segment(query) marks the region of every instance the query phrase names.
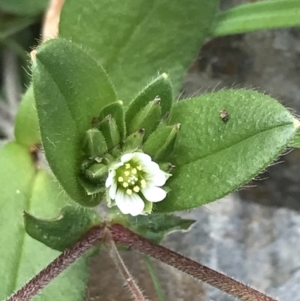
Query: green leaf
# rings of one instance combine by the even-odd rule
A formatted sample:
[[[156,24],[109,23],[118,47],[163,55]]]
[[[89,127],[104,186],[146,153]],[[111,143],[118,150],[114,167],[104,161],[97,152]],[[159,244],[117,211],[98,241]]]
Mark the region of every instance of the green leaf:
[[[19,15],[36,15],[41,13],[47,7],[49,0],[0,0],[0,10],[7,13]]]
[[[169,74],[173,85],[174,96],[177,96],[181,86],[188,67],[196,57],[207,35],[219,4],[219,0],[186,0],[183,5],[182,0],[168,0],[160,1],[138,0],[115,1],[105,0],[67,0],[62,10],[59,29],[60,35],[86,47],[94,58],[101,63],[110,76],[118,91],[119,99],[123,100],[126,105],[152,78],[157,76],[157,72],[165,72]]]
[[[88,196],[79,181],[80,166],[82,158],[81,144],[85,133],[92,125],[93,120],[100,112],[104,106],[116,101],[116,96],[112,85],[103,68],[97,63],[79,47],[72,43],[61,39],[47,41],[37,51],[36,58],[32,68],[35,99],[40,123],[41,135],[46,157],[53,172],[62,186],[72,199],[84,206],[94,206],[100,202],[100,198]]]
[[[212,36],[219,36],[242,33],[258,30],[286,27],[299,26],[300,22],[299,14],[300,10],[300,0],[266,0],[240,5],[221,13],[217,15],[212,26],[211,33]]]
[[[172,232],[177,231],[188,230],[195,221],[187,219],[183,219],[177,216],[168,214],[160,214],[140,215],[135,217],[128,215],[121,214],[118,210],[113,208],[110,212],[112,220],[112,223],[119,223],[127,227],[136,233],[137,233],[156,243],[160,243],[166,235]]]
[[[170,117],[170,123],[180,122],[181,126],[173,154],[169,161],[176,166],[172,171],[172,176],[166,184],[171,189],[164,201],[157,203],[155,209],[159,212],[169,212],[189,209],[200,206],[218,199],[235,190],[249,181],[263,170],[284,151],[295,134],[299,123],[288,110],[275,100],[267,96],[254,91],[246,90],[229,90],[204,95],[176,103]],[[222,120],[220,113],[224,114],[224,110],[228,115],[228,121]]]
[[[17,142],[25,146],[30,146],[41,143],[41,140],[39,128],[38,119],[33,92],[33,88],[31,84],[30,86],[24,95],[18,110],[15,123],[15,135]]]
[[[24,209],[32,214],[42,215],[46,217],[50,217],[58,213],[60,208],[66,203],[66,197],[61,191],[57,182],[54,182],[53,177],[43,170],[36,171],[30,154],[26,148],[13,142],[6,145],[0,149],[0,180],[1,184],[0,189],[0,241],[1,247],[0,274],[1,282],[0,299],[4,300],[15,291],[21,287],[31,278],[35,275],[55,258],[59,255],[59,252],[52,250],[28,236],[25,231],[23,223],[22,213]],[[57,278],[38,295],[33,299],[36,301],[65,300],[75,300],[82,301],[85,290],[87,279],[88,266],[85,258],[78,261]]]
[[[290,146],[296,148],[300,148],[300,133],[298,132],[292,141],[291,140]]]
[[[100,216],[95,211],[90,209],[76,208],[72,206],[65,206],[57,218],[48,220],[37,218],[25,212],[24,214],[25,226],[26,232],[33,238],[43,243],[51,248],[59,251],[63,251],[72,245],[92,227],[100,223]]]

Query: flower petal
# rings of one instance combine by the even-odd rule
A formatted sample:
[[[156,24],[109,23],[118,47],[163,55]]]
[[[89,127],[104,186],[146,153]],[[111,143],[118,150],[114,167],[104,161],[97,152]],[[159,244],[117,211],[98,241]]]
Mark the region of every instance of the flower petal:
[[[118,190],[116,196],[115,200],[116,204],[120,210],[123,214],[128,214],[129,212],[132,216],[136,216],[142,213],[145,205],[142,199],[136,194],[131,195],[125,194],[122,190]]]
[[[128,154],[124,154],[121,158],[121,160],[124,164],[125,163],[129,161],[133,158],[134,154],[132,153],[126,153]]]
[[[114,177],[116,173],[113,169],[112,171],[110,171],[106,180],[105,185],[107,188],[111,186],[113,182],[114,178]]]
[[[168,175],[168,174],[163,171],[159,169],[154,175],[150,174],[149,177],[147,177],[146,181],[148,185],[152,186],[163,186],[166,182],[169,176]]]
[[[151,202],[159,202],[163,200],[166,196],[166,191],[159,187],[153,186],[152,186],[142,189],[142,192],[146,199]]]
[[[114,180],[110,188],[109,189],[109,196],[113,201],[116,197],[117,187],[117,184]]]
[[[151,163],[151,157],[148,155],[144,153],[135,152],[134,154],[133,152],[133,157],[131,157],[140,163],[140,164],[144,166],[144,165],[147,166]]]

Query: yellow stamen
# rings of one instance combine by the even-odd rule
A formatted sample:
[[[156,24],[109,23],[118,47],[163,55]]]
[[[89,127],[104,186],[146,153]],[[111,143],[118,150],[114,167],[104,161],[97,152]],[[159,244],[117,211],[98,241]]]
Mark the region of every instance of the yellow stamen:
[[[137,175],[137,169],[135,168],[134,167],[131,171],[131,173],[135,175],[136,173]]]
[[[130,172],[129,171],[125,171],[124,174],[125,176],[129,176]]]
[[[141,183],[141,187],[144,188],[146,187],[146,182],[143,178],[140,182]]]
[[[132,166],[128,163],[126,163],[125,166],[126,169],[128,169]]]
[[[140,171],[142,170],[142,166],[140,165],[139,164],[136,168]]]
[[[123,177],[119,176],[121,177],[118,177],[118,182],[123,182],[124,181]]]
[[[124,188],[126,188],[130,185],[126,182],[124,182],[123,185]]]
[[[137,186],[136,185],[133,189],[134,192],[138,193],[140,190],[141,189]]]
[[[131,189],[127,189],[126,192],[128,195],[132,195],[132,190]]]

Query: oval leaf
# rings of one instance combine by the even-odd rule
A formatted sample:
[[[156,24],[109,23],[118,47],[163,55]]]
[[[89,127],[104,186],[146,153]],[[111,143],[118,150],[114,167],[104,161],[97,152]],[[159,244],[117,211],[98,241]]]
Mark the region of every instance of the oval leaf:
[[[16,118],[15,125],[15,135],[17,142],[21,144],[29,147],[33,145],[37,144],[41,142],[38,120],[33,91],[33,87],[31,84],[28,89],[24,95],[20,104]]]
[[[62,186],[72,199],[84,206],[94,206],[100,202],[99,198],[88,196],[79,181],[81,158],[81,145],[84,134],[92,125],[93,118],[97,117],[103,107],[116,100],[116,95],[112,85],[103,68],[75,44],[61,39],[47,41],[38,49],[32,70],[33,76],[34,93],[40,124],[41,134],[43,145],[47,159],[52,170]]]
[[[173,154],[169,161],[176,166],[172,171],[173,176],[168,180],[167,184],[171,190],[168,194],[167,199],[157,204],[155,210],[161,212],[169,212],[183,210],[200,206],[218,199],[235,190],[249,181],[263,170],[281,154],[295,134],[299,123],[282,105],[270,97],[254,91],[242,90],[229,90],[204,95],[176,103],[173,108],[170,118],[170,123],[180,122],[181,126]]]
[[[43,170],[36,171],[31,156],[26,147],[13,143],[9,143],[0,149],[0,223],[0,241],[1,247],[0,274],[1,282],[0,299],[5,300],[15,291],[20,288],[29,280],[60,254],[58,252],[50,249],[27,235],[24,228],[22,216],[22,211],[25,210],[33,214],[41,215],[49,218],[59,212],[59,208],[65,204],[67,200],[59,187],[58,183],[54,181],[53,177]],[[85,293],[86,285],[88,274],[88,261],[83,257],[47,286],[39,295],[34,298],[35,301],[55,300],[74,301],[82,301]]]
[[[135,232],[152,241],[156,243],[160,243],[164,238],[167,235],[172,232],[179,231],[187,230],[194,224],[195,220],[183,219],[177,216],[168,214],[159,214],[141,215],[134,217],[130,215],[126,215],[122,214],[116,209],[110,210],[110,215],[113,223],[117,223],[121,224]]]
[[[151,1],[147,0],[128,0],[124,1],[98,0],[67,0],[64,5],[61,15],[59,32],[62,37],[69,38],[78,43],[84,45],[95,59],[101,63],[112,79],[120,98],[126,104],[159,72],[165,72],[169,74],[173,85],[174,96],[178,94],[188,67],[195,58],[210,28],[211,23],[219,6],[219,0],[186,0],[183,5],[182,0]]]
[[[76,208],[72,206],[66,206],[61,211],[60,215],[54,219],[48,220],[37,218],[24,211],[25,230],[28,234],[35,239],[43,243],[49,247],[56,250],[63,251],[74,243],[91,228],[96,225],[99,225],[100,221],[100,217],[95,211],[90,209]]]

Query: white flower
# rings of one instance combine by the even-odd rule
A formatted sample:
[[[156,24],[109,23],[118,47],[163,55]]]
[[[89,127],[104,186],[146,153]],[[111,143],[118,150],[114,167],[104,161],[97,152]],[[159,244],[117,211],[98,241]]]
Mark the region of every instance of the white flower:
[[[170,174],[166,173],[160,169],[158,164],[152,161],[151,157],[146,154],[138,152],[130,153],[122,155],[119,162],[112,165],[109,169],[109,173],[105,184],[108,189],[108,194],[110,199],[113,200],[123,214],[131,214],[133,217],[143,213],[145,206],[144,199],[150,202],[161,202],[166,196],[166,191],[161,188],[169,178]]]

